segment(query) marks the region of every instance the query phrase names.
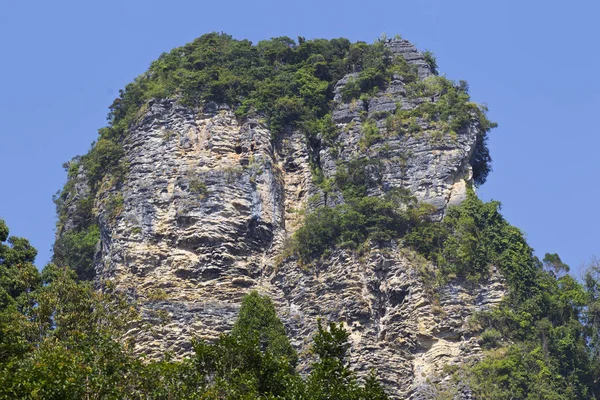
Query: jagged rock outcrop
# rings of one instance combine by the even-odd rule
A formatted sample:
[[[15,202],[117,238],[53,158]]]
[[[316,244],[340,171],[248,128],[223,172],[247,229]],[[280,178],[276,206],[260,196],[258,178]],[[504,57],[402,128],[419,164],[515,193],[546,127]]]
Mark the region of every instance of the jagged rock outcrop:
[[[288,328],[297,341],[296,345],[300,348],[307,346],[306,340],[316,328],[316,319],[343,321],[350,333],[354,349],[350,354],[355,369],[365,374],[374,367],[386,387],[393,388],[397,397],[406,398],[414,391],[419,392],[430,386],[430,380],[437,379],[445,364],[459,364],[479,355],[478,339],[469,324],[470,317],[500,301],[505,293],[505,284],[497,272],[492,273],[488,285],[468,287],[457,282],[447,285],[439,294],[439,298],[433,302],[429,294],[428,282],[424,280],[419,268],[427,268],[425,261],[415,254],[398,249],[374,249],[361,259],[345,251],[336,251],[328,259],[313,270],[303,271],[293,262],[286,263],[274,274],[271,282],[277,287],[273,295],[290,314],[285,316]]]
[[[151,327],[140,325],[129,333],[135,338],[139,351],[153,355],[169,351],[180,357],[190,350],[191,337],[213,339],[233,325],[242,296],[253,289],[272,296],[297,349],[305,356],[317,319],[345,322],[355,345],[350,355],[354,369],[366,373],[374,367],[392,395],[399,398],[427,396],[430,379],[441,376],[443,365],[462,362],[480,354],[478,339],[468,326],[471,315],[500,301],[506,290],[501,277],[495,272],[487,286],[474,286],[452,281],[439,294],[439,303],[428,295],[427,282],[420,270],[430,268],[425,260],[398,245],[372,250],[360,258],[345,250],[334,251],[331,256],[307,270],[291,258],[281,260],[286,239],[297,229],[307,208],[342,201],[338,195],[325,196],[311,178],[311,161],[319,164],[325,177],[333,177],[341,162],[363,157],[381,160],[375,172],[381,184],[368,194],[376,196],[393,187],[405,187],[420,200],[434,205],[440,218],[448,206],[462,201],[473,172],[470,165],[477,139],[476,125],[451,136],[422,120],[420,135],[391,135],[365,148],[361,143],[365,114],[384,130],[384,114],[400,108],[409,110],[433,98],[408,98],[402,76],[395,76],[385,90],[365,101],[342,102],[341,89],[353,75],[338,81],[332,118],[340,133],[333,145],[309,143],[302,132],[288,127],[274,144],[267,125],[261,119],[238,120],[228,106],[208,102],[200,109],[187,108],[175,100],[151,100],[123,142],[129,172],[122,186],[101,190],[95,201],[101,228],[101,247],[95,267],[99,280],[111,280],[137,302]],[[433,74],[422,54],[406,40],[390,40],[386,46],[417,68],[419,79],[426,79]],[[308,366],[306,356],[300,367]]]

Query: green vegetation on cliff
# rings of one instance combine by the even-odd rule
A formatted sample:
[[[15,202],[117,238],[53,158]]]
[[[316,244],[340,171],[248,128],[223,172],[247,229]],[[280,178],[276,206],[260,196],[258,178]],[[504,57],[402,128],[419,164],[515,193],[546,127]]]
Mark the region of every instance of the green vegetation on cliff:
[[[343,102],[365,102],[387,87],[394,76],[400,76],[415,107],[385,114],[385,130],[372,118],[362,117],[362,136],[358,147],[363,153],[387,135],[419,135],[428,123],[450,138],[475,123],[479,132],[472,161],[474,184],[482,184],[490,171],[491,159],[486,144],[487,132],[496,125],[486,118],[486,110],[471,102],[465,82],[456,83],[435,75],[420,81],[417,70],[401,57],[394,57],[384,43],[350,43],[347,39],[315,40],[276,38],[254,44],[214,32],[161,56],[148,70],[125,88],[110,107],[109,122],[87,155],[68,165],[69,180],[56,200],[59,217],[59,233],[54,249],[54,262],[40,274],[32,265],[36,252],[25,239],[8,237],[8,227],[0,222],[0,398],[62,398],[345,399],[382,399],[387,397],[373,375],[362,386],[347,366],[348,333],[339,325],[320,326],[314,338],[312,372],[304,379],[294,371],[299,359],[270,300],[253,292],[245,298],[233,331],[213,343],[194,342],[194,355],[187,360],[147,362],[135,356],[125,336],[127,322],[138,319],[127,299],[107,286],[105,293],[95,292],[88,281],[94,279],[93,262],[100,234],[95,207],[99,195],[111,188],[119,190],[129,171],[122,145],[129,131],[144,115],[151,99],[172,98],[198,110],[209,102],[229,105],[240,119],[255,117],[264,119],[277,141],[281,132],[289,126],[302,129],[312,147],[333,146],[338,132],[331,117],[335,83],[352,72],[341,92]],[[469,387],[479,399],[577,399],[600,397],[600,265],[592,266],[582,284],[568,274],[568,268],[555,253],[538,260],[520,230],[510,225],[501,215],[499,202],[482,203],[471,189],[461,205],[448,209],[442,221],[433,218],[434,208],[419,203],[404,190],[383,188],[380,161],[360,156],[338,163],[335,176],[326,178],[314,164],[315,179],[326,194],[336,193],[342,201],[311,210],[293,237],[292,252],[304,264],[317,262],[337,247],[364,253],[372,246],[404,246],[419,254],[428,266],[423,272],[433,290],[453,281],[468,285],[484,284],[492,269],[497,268],[505,279],[510,292],[497,308],[478,314],[473,332],[480,333],[484,356],[477,364],[454,366],[453,377]],[[106,199],[108,219],[115,217],[124,203],[122,195]],[[206,196],[210,189],[199,180],[190,186],[197,195]],[[426,53],[425,60],[437,75],[434,57]],[[85,184],[90,191],[79,197],[77,183]]]
[[[478,399],[572,399],[595,398],[600,395],[600,387],[596,378],[600,372],[599,343],[600,266],[596,265],[587,272],[583,285],[566,273],[569,269],[556,254],[547,254],[543,262],[534,256],[521,231],[507,223],[499,212],[500,204],[494,201],[484,204],[470,189],[467,199],[458,206],[449,209],[443,221],[435,222],[426,218],[430,209],[405,197],[400,201],[390,201],[390,195],[379,198],[365,196],[366,187],[357,184],[368,170],[363,164],[358,176],[341,186],[346,204],[332,208],[322,207],[307,215],[304,226],[295,233],[295,250],[302,261],[313,262],[335,246],[348,247],[365,246],[369,243],[394,240],[401,245],[410,247],[426,258],[435,267],[426,271],[426,278],[435,286],[442,286],[451,280],[485,284],[491,268],[497,267],[505,278],[509,288],[509,294],[498,307],[475,316],[486,353],[481,362],[473,365],[462,365],[454,374],[457,381],[466,382]]]
[[[378,186],[381,178],[380,173],[380,162],[366,159],[358,159],[339,166],[331,186],[337,188],[343,195],[344,203],[333,207],[321,206],[306,216],[303,226],[296,231],[293,237],[293,252],[297,254],[301,262],[306,264],[328,253],[335,246],[360,250],[370,242],[384,243],[402,236],[421,223],[423,218],[433,211],[427,204],[419,204],[406,190],[392,189],[380,197],[367,195],[368,191]]]
[[[331,324],[327,330],[319,326],[313,349],[319,359],[305,380],[293,372],[297,359],[271,301],[253,292],[245,298],[232,331],[213,344],[195,342],[195,355],[182,361],[170,361],[167,353],[165,360],[147,363],[133,355],[130,341],[123,339],[129,323],[137,320],[137,314],[124,296],[106,286],[105,293],[96,292],[89,283],[77,281],[72,271],[49,264],[40,275],[33,265],[36,252],[24,238],[10,237],[5,223],[0,222],[0,249],[0,398],[106,398],[159,398],[252,399],[262,397],[288,399],[385,399],[386,394],[373,376],[361,387],[345,363],[348,334],[339,326]],[[485,357],[478,363],[458,366],[452,370],[456,381],[469,387],[479,399],[572,399],[597,398],[600,392],[596,378],[600,370],[600,263],[592,263],[582,284],[567,274],[568,268],[556,254],[547,254],[543,262],[533,256],[521,233],[501,218],[498,202],[482,203],[471,190],[467,200],[451,210],[442,222],[422,221],[413,225],[404,237],[405,243],[420,252],[435,265],[434,278],[438,285],[449,279],[485,280],[491,265],[496,265],[507,278],[511,292],[498,307],[477,316]],[[356,232],[361,242],[378,229],[377,222],[361,236],[362,224],[344,233]],[[384,214],[382,227],[388,228],[394,219]],[[346,196],[356,193],[356,186],[348,186]],[[450,389],[439,394],[453,396]]]
[[[92,206],[98,192],[112,187],[118,189],[127,175],[128,165],[122,146],[130,128],[144,115],[151,99],[174,98],[190,107],[201,107],[208,102],[226,104],[234,109],[237,116],[242,119],[253,116],[265,119],[276,141],[284,127],[300,127],[312,144],[332,145],[336,134],[336,128],[331,119],[335,83],[348,74],[355,73],[341,91],[345,101],[367,98],[384,89],[394,76],[400,76],[413,97],[424,96],[440,98],[436,103],[424,102],[408,116],[400,111],[391,124],[400,132],[405,122],[418,116],[444,125],[446,132],[457,132],[471,123],[478,123],[480,127],[477,148],[473,159],[474,179],[477,184],[484,182],[490,169],[490,159],[486,144],[487,132],[494,126],[485,116],[485,110],[471,102],[464,85],[457,85],[440,76],[424,82],[419,80],[416,65],[410,65],[402,56],[394,56],[383,40],[370,44],[363,42],[351,43],[347,38],[306,40],[300,37],[297,42],[287,37],[274,38],[253,44],[247,40],[237,40],[226,34],[210,33],[160,56],[146,72],[127,85],[110,107],[108,126],[99,130],[99,136],[89,152],[79,162],[69,166],[69,181],[56,200],[60,224],[67,212],[66,204],[76,189],[72,182],[80,174],[89,185],[90,193],[69,211],[70,216],[78,213],[95,225],[97,217]],[[76,267],[79,278],[92,279],[94,248],[90,244],[95,230],[87,225],[76,225],[71,232],[59,231],[54,260],[58,265]],[[367,147],[380,137],[365,121],[365,136],[363,145]],[[425,59],[436,73],[435,58],[426,52]]]

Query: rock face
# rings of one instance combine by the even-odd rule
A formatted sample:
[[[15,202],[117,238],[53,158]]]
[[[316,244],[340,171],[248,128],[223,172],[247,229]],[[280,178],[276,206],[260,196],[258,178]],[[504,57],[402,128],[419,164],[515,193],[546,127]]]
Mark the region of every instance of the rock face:
[[[299,270],[294,262],[285,263],[271,281],[277,288],[273,294],[284,293],[277,298],[289,313],[285,318],[289,330],[297,340],[296,345],[301,348],[307,345],[306,340],[315,329],[317,317],[332,321],[343,321],[351,335],[351,340],[354,345],[350,355],[354,368],[366,375],[374,367],[387,388],[398,398],[406,398],[431,389],[428,381],[439,379],[444,365],[464,362],[480,353],[478,341],[469,327],[469,317],[499,302],[505,293],[505,285],[495,270],[486,286],[468,288],[458,283],[448,284],[439,295],[439,300],[432,302],[427,294],[429,289],[418,268],[427,268],[418,256],[401,250],[375,249],[361,260],[344,251],[337,251],[325,262],[309,272]]]
[[[487,285],[471,287],[455,281],[440,292],[439,303],[432,300],[421,270],[432,267],[418,256],[398,246],[372,250],[360,258],[344,250],[336,250],[326,260],[308,269],[280,256],[286,240],[298,227],[307,208],[341,201],[338,195],[326,196],[312,181],[311,162],[319,164],[325,177],[332,177],[341,162],[364,157],[381,160],[376,172],[381,183],[370,195],[378,195],[393,187],[406,187],[420,200],[435,205],[440,218],[448,206],[464,200],[467,183],[472,175],[470,163],[477,139],[476,126],[457,133],[456,138],[441,134],[425,122],[420,135],[387,137],[365,148],[361,141],[366,114],[383,130],[385,112],[411,108],[428,99],[408,99],[402,77],[396,76],[385,90],[367,101],[343,102],[340,90],[353,76],[347,76],[337,84],[333,120],[341,132],[333,145],[308,143],[301,132],[288,128],[274,144],[271,133],[259,118],[239,122],[229,107],[209,102],[200,110],[187,108],[172,100],[151,101],[123,144],[130,170],[122,188],[103,190],[96,200],[101,230],[101,246],[96,265],[97,277],[112,280],[136,300],[151,328],[138,327],[130,332],[137,340],[138,351],[153,355],[171,351],[178,357],[188,353],[192,336],[213,339],[233,325],[242,297],[252,289],[271,296],[299,352],[307,350],[318,318],[344,322],[351,333],[353,367],[364,374],[374,367],[394,398],[429,398],[429,381],[443,376],[443,365],[461,362],[480,354],[477,337],[470,331],[468,322],[473,313],[499,302],[506,290],[501,277],[496,273]],[[420,80],[433,75],[422,54],[405,40],[389,41],[389,49],[417,67]]]

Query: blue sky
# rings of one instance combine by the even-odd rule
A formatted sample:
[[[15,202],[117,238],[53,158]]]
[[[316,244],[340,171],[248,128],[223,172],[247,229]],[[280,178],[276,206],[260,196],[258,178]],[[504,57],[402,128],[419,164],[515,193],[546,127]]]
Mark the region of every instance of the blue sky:
[[[148,67],[157,56],[208,32],[221,31],[254,41],[277,36],[316,38],[344,37],[371,42],[385,32],[389,37],[398,34],[437,55],[440,71],[452,79],[469,81],[473,100],[489,105],[491,119],[499,123],[490,140],[494,171],[479,192],[481,198],[501,200],[505,217],[524,231],[538,255],[556,251],[575,271],[594,254],[600,256],[600,213],[598,209],[600,165],[596,154],[600,146],[600,126],[595,118],[600,108],[600,56],[598,52],[600,3],[596,1],[503,1],[487,2],[471,0],[353,1],[200,1],[106,0],[99,2],[6,0],[0,3],[0,120],[0,217],[6,219],[12,234],[29,238],[39,251],[37,266],[42,267],[50,258],[56,218],[51,197],[64,184],[65,174],[61,165],[75,155],[85,153],[105,122],[107,107],[126,84]]]

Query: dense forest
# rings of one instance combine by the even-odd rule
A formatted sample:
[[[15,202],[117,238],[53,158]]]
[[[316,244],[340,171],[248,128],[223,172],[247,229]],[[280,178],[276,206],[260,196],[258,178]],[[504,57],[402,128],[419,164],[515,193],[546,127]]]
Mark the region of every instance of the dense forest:
[[[94,282],[93,258],[100,234],[92,200],[107,182],[116,187],[128,176],[122,143],[130,128],[152,98],[173,98],[192,107],[210,101],[231,105],[240,120],[255,114],[263,118],[275,135],[289,125],[302,130],[309,142],[334,143],[338,132],[330,117],[334,85],[349,72],[356,75],[343,89],[344,101],[364,101],[385,87],[393,76],[401,76],[411,97],[436,97],[436,101],[384,116],[387,132],[381,132],[371,120],[362,121],[366,148],[386,134],[415,134],[421,129],[417,121],[430,120],[450,135],[474,123],[480,130],[473,162],[473,185],[483,184],[492,167],[486,143],[488,132],[496,125],[487,119],[484,108],[470,101],[467,82],[453,82],[438,75],[433,54],[424,55],[435,76],[420,81],[415,70],[400,57],[393,58],[381,40],[373,44],[351,43],[347,39],[317,40],[278,38],[254,44],[222,34],[209,34],[159,57],[147,71],[124,89],[109,109],[109,126],[100,129],[99,137],[88,154],[67,166],[71,179],[83,172],[91,189],[87,198],[80,198],[74,208],[63,206],[73,188],[73,178],[55,199],[59,216],[53,262],[39,272],[33,264],[37,252],[26,239],[10,236],[7,225],[0,219],[0,398],[66,399],[388,399],[375,371],[366,379],[359,379],[346,362],[350,335],[338,321],[320,321],[312,339],[310,374],[303,376],[296,369],[299,358],[270,299],[254,291],[245,297],[232,331],[211,344],[197,339],[193,344],[193,354],[180,361],[165,353],[162,359],[148,359],[135,351],[126,332],[143,322],[133,301],[108,282]],[[451,280],[484,285],[492,265],[499,268],[510,290],[499,306],[474,316],[472,323],[479,332],[484,358],[471,364],[447,366],[454,384],[439,386],[438,398],[454,398],[458,384],[469,387],[476,399],[592,399],[600,396],[600,261],[591,261],[581,282],[574,278],[556,253],[538,259],[518,228],[511,226],[501,215],[499,202],[482,203],[471,186],[464,202],[449,209],[442,221],[430,217],[435,211],[404,190],[392,189],[382,196],[369,196],[373,176],[365,173],[379,160],[361,158],[341,164],[333,178],[325,178],[315,163],[312,180],[326,192],[338,191],[344,201],[337,205],[316,207],[305,215],[303,224],[291,237],[284,256],[296,258],[301,266],[317,262],[337,247],[361,254],[373,243],[383,247],[393,242],[410,250],[433,266],[425,271],[432,293]],[[67,215],[77,221],[74,229],[63,230]]]

